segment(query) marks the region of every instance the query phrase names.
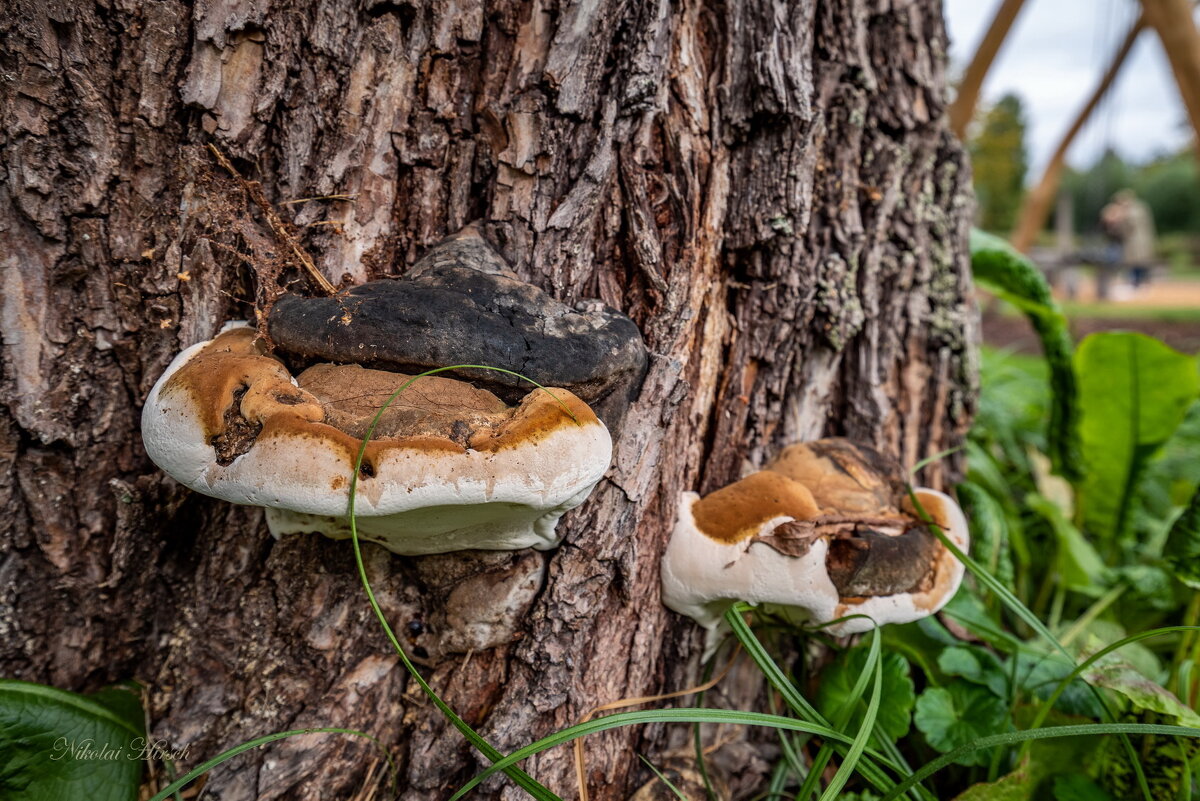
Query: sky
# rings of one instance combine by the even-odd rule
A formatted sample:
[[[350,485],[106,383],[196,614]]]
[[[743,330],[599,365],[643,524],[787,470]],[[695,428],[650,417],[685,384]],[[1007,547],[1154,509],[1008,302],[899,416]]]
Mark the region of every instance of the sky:
[[[989,104],[1010,91],[1020,95],[1025,105],[1031,180],[1035,180],[1081,106],[1093,90],[1136,16],[1136,0],[1027,0],[994,63],[983,88],[981,102]],[[1190,137],[1186,116],[1161,45],[1151,31],[1141,34],[1103,104],[1096,110],[1068,153],[1068,163],[1085,168],[1111,146],[1128,160],[1141,161],[1186,146]],[[952,76],[960,76],[1001,0],[943,0],[951,42]]]

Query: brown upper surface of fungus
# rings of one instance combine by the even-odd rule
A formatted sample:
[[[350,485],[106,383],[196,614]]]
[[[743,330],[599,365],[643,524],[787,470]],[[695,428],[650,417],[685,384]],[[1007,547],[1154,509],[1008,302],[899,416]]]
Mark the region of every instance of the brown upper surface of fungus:
[[[164,385],[164,393],[187,392],[200,413],[202,428],[223,464],[248,451],[257,441],[293,437],[322,441],[342,451],[352,462],[376,413],[412,376],[349,365],[320,364],[303,371],[294,386],[285,365],[265,353],[252,328],[236,328],[219,335],[176,372]],[[454,379],[426,375],[407,388],[386,408],[367,450],[366,461],[370,465],[387,449],[430,451],[496,451],[528,444],[562,427],[598,422],[590,408],[568,391],[556,388],[530,393],[517,407],[510,407],[491,393]]]
[[[697,526],[704,534],[722,543],[731,544],[755,535],[765,522],[785,515],[802,521],[818,514],[820,510],[811,493],[804,485],[776,472],[760,471],[696,501],[693,511]]]
[[[788,446],[764,468],[783,474],[807,487],[819,505],[847,512],[876,513],[886,510],[895,510],[904,494],[903,471],[898,462],[870,448],[857,445],[843,438],[830,438]]]
[[[899,464],[873,450],[839,438],[790,445],[764,469],[696,501],[693,512],[698,530],[714,540],[728,545],[750,538],[788,556],[801,557],[816,539],[825,538],[829,541],[825,567],[844,602],[908,592],[920,594],[933,588],[946,551],[915,514],[906,497]],[[763,532],[762,528],[768,521],[785,516],[793,519]]]

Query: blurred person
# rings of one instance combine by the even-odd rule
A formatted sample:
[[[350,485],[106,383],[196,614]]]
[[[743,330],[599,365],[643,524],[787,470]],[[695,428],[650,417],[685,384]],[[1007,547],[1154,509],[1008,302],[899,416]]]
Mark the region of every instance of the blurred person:
[[[1117,192],[1101,212],[1101,224],[1106,233],[1115,238],[1120,243],[1120,260],[1122,265],[1129,270],[1130,283],[1135,291],[1148,284],[1155,252],[1155,227],[1149,207],[1137,197],[1132,189],[1123,189]]]
[[[1109,203],[1102,208],[1100,214],[1100,228],[1104,238],[1104,245],[1100,253],[1100,258],[1096,265],[1096,282],[1095,299],[1101,301],[1109,300],[1110,294],[1110,284],[1113,275],[1117,274],[1122,263],[1122,232],[1124,209],[1111,198]]]

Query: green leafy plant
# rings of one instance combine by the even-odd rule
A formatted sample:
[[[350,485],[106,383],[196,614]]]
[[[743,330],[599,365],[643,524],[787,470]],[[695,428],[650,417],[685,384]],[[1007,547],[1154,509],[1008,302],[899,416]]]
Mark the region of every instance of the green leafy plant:
[[[132,801],[136,798],[143,769],[146,736],[140,704],[133,688],[115,687],[87,696],[32,683],[13,680],[0,680],[0,797],[36,799],[40,801],[72,801],[84,797],[98,801]]]
[[[1041,340],[1053,387],[1050,420],[1047,430],[1047,451],[1057,471],[1069,477],[1078,477],[1078,437],[1075,407],[1077,394],[1075,376],[1071,368],[1072,345],[1067,322],[1040,270],[1003,240],[978,230],[971,230],[970,246],[973,275],[977,283],[1025,312]]]
[[[1141,477],[1149,460],[1177,430],[1187,411],[1200,394],[1200,375],[1194,358],[1186,356],[1145,335],[1134,333],[1100,333],[1084,338],[1074,358],[1079,382],[1081,452],[1087,475],[1078,486],[1080,518],[1088,530],[1105,541],[1115,544],[1129,536]]]
[[[742,617],[752,610],[738,604],[725,617],[735,637],[785,704],[786,715],[698,708],[620,713],[565,729],[498,760],[453,796],[459,799],[491,775],[514,768],[525,757],[606,728],[655,722],[723,722],[774,728],[779,731],[782,757],[771,777],[770,792],[803,799],[849,797],[848,789],[861,797],[946,798],[982,779],[964,798],[1033,798],[1039,792],[1107,793],[1114,780],[1094,761],[1078,758],[1056,764],[1053,754],[1084,753],[1080,747],[1055,743],[1114,743],[1105,756],[1130,783],[1123,788],[1149,800],[1162,796],[1162,776],[1146,774],[1131,737],[1196,738],[1200,733],[1180,701],[1125,660],[1102,661],[1118,651],[1125,653],[1152,636],[1170,636],[1184,629],[1165,629],[1125,638],[1103,655],[1088,659],[1084,650],[1101,624],[1112,624],[1114,599],[1154,582],[1131,567],[1154,569],[1152,565],[1109,565],[1063,502],[1076,485],[1057,484],[1039,462],[1040,445],[1050,440],[1014,426],[1012,431],[984,432],[971,443],[974,451],[988,458],[965,492],[976,529],[985,528],[982,564],[961,553],[975,579],[947,609],[947,617],[984,644],[972,644],[932,620],[894,628],[838,655],[819,676],[816,698],[809,702],[795,677],[778,663]],[[1018,595],[994,574],[1013,576],[1017,565],[1027,566],[1035,579]],[[1054,560],[1032,560],[1030,550],[1052,543]],[[937,773],[953,766],[943,784],[926,785]],[[1045,407],[1035,389],[1025,396],[1032,407]],[[1051,613],[1049,626],[1030,606],[1046,607]],[[788,632],[787,624],[767,618],[772,630]],[[821,745],[805,760],[805,747],[816,740]],[[1160,720],[1146,721],[1144,713],[1156,713]],[[1121,720],[1131,713],[1144,720]],[[830,778],[825,766],[837,765]]]

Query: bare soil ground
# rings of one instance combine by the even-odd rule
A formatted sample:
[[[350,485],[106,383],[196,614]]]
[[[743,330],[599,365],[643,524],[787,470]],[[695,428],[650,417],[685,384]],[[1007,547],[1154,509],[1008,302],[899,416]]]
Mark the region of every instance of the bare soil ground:
[[[1200,281],[1180,279],[1157,280],[1121,301],[1095,302],[1095,282],[1089,275],[1083,280],[1071,312],[1071,328],[1076,340],[1098,331],[1136,331],[1158,338],[1184,353],[1200,353],[1200,311],[1191,319],[1173,319],[1166,314],[1176,310],[1200,309]],[[1001,347],[1013,347],[1022,352],[1037,353],[1040,349],[1036,335],[1023,315],[987,311],[986,306],[983,321],[983,337],[986,344]]]
[[[1135,331],[1156,337],[1172,347],[1185,353],[1200,353],[1200,321],[1181,321],[1146,318],[1119,318],[1073,317],[1071,321],[1071,330],[1076,341],[1091,333],[1102,331]],[[1011,347],[1021,352],[1040,353],[1040,346],[1036,336],[1025,317],[1006,314],[986,314],[983,321],[983,339],[986,344],[998,347]]]

